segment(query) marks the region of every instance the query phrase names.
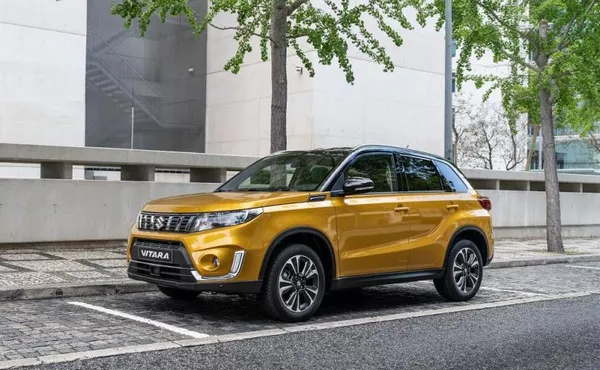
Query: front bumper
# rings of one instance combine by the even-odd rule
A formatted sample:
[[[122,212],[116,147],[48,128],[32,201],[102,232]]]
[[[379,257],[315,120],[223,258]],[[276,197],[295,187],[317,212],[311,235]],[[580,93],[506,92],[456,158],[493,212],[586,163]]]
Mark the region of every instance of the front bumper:
[[[201,292],[212,292],[238,294],[256,294],[260,293],[262,285],[262,281],[226,282],[209,282],[201,283],[182,281],[177,281],[156,277],[149,276],[145,274],[139,274],[129,265],[128,273],[129,278],[136,280],[144,281],[149,283],[172,288]]]
[[[233,255],[227,271],[218,275],[201,275],[194,265],[187,250],[182,243],[174,241],[144,240],[137,239],[133,241],[130,251],[130,258],[128,269],[128,276],[133,279],[139,280],[166,287],[196,291],[206,291],[230,293],[259,293],[261,288],[261,281],[248,281],[236,279],[241,270],[244,263],[245,251],[236,251]],[[165,262],[150,261],[139,252],[148,248],[152,250],[168,252],[171,256],[169,260]]]

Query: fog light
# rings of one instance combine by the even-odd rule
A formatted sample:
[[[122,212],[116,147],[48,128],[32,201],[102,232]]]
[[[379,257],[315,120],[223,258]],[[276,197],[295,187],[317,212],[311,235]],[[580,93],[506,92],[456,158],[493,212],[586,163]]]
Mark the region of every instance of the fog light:
[[[220,264],[219,258],[215,256],[214,258],[213,256],[212,263],[215,268],[218,268]]]

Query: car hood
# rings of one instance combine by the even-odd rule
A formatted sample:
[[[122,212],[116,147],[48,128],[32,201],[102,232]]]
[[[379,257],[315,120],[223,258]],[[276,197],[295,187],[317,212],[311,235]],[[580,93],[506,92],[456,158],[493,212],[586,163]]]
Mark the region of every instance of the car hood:
[[[220,192],[216,193],[208,193],[194,194],[172,197],[155,200],[149,203],[144,207],[144,211],[150,212],[171,213],[194,213],[236,210],[304,202],[308,200],[309,193],[303,192]]]

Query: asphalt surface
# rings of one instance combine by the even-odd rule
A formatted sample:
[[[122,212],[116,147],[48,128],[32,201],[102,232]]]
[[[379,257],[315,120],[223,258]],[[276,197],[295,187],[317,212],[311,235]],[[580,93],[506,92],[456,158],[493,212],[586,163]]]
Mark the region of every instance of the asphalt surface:
[[[426,317],[318,331],[311,331],[293,334],[202,346],[128,355],[43,366],[38,369],[216,369],[460,369],[600,369],[600,295],[543,302]]]
[[[309,369],[600,369],[600,262],[497,269],[486,269],[480,293],[469,302],[449,302],[438,296],[431,281],[416,282],[340,292],[327,296],[316,316],[306,323],[290,324],[275,321],[264,315],[257,302],[234,296],[204,294],[191,302],[176,302],[157,292],[132,294],[25,301],[4,302],[0,303],[0,369],[26,365],[47,369]],[[198,342],[189,343],[190,338],[203,338]]]

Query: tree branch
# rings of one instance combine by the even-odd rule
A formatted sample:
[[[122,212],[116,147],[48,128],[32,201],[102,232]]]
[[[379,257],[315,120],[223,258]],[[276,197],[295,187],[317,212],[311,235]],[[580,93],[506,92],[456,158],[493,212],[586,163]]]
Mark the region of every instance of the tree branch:
[[[569,22],[566,27],[564,31],[562,32],[561,41],[558,46],[558,50],[562,50],[566,45],[567,47],[567,42],[570,30],[575,23],[578,17],[577,13]],[[591,0],[589,5],[588,5],[584,11],[580,16],[583,18],[591,9],[596,2],[596,0]]]
[[[220,27],[222,26],[217,26],[211,23],[209,23],[211,27],[212,27],[219,30],[233,30],[247,32],[244,28],[236,26],[228,26]],[[249,33],[262,39],[263,38],[269,39],[270,41],[274,42],[274,40],[268,35],[264,36],[258,33],[251,31]]]
[[[590,140],[591,144],[595,147],[596,151],[597,149],[600,153],[600,144],[594,134],[592,134],[594,133],[590,134]]]
[[[500,25],[508,29],[513,29],[513,26],[502,20],[503,19],[490,8],[480,1],[475,1],[475,3],[485,10],[488,14],[490,16],[496,20]],[[519,28],[514,28],[519,35],[523,38],[531,41],[535,41],[535,40],[531,38],[529,34],[518,29]]]
[[[535,65],[530,63],[528,63],[522,58],[518,56],[513,54],[509,54],[509,53],[501,49],[500,48],[500,53],[512,61],[528,69],[530,69],[534,71],[535,72],[540,73],[541,69]]]
[[[306,3],[310,1],[311,0],[295,0],[294,2],[287,6],[287,15],[290,16],[296,10],[301,6]]]
[[[300,32],[302,33],[289,33],[286,35],[286,39],[290,40],[291,39],[296,39],[304,37],[308,37],[309,35],[308,33],[304,33]]]

